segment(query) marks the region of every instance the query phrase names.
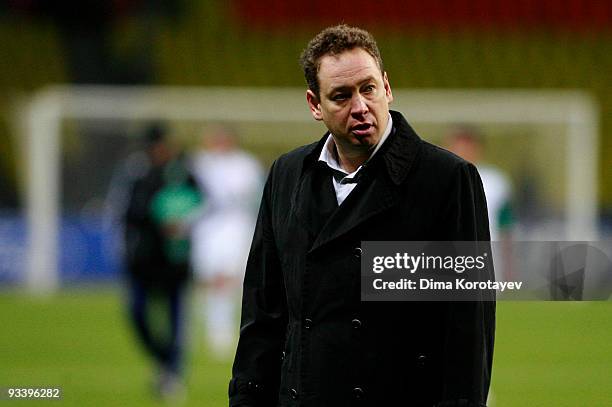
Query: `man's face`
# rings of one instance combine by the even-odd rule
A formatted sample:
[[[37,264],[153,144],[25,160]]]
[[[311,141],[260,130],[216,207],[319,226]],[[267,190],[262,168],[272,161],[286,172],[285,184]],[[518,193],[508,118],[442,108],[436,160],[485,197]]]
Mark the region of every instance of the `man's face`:
[[[311,90],[307,90],[307,100],[312,114],[315,120],[322,120],[330,132],[335,136],[335,140],[345,152],[364,153],[377,144],[386,128],[388,121],[389,104],[393,99],[391,89],[386,74],[382,73],[374,58],[361,48],[356,48],[337,55],[326,55],[321,58],[318,75],[320,90],[318,98]]]

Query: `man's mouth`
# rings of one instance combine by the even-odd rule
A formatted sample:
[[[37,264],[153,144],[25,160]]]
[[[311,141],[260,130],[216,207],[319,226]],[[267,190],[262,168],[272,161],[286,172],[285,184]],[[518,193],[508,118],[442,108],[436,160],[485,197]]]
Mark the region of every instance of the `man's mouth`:
[[[363,123],[351,127],[351,131],[354,135],[358,137],[367,135],[370,133],[370,129],[374,126],[368,123]]]

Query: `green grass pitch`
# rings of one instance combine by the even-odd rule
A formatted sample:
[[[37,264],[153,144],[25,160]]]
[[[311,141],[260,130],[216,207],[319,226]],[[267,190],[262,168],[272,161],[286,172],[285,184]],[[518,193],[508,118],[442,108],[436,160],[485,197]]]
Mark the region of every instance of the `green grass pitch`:
[[[125,406],[156,406],[167,405],[150,396],[152,366],[138,346],[129,328],[121,289],[97,289],[64,289],[55,296],[45,299],[33,298],[14,291],[0,291],[0,387],[21,386],[62,386],[63,398],[59,401],[0,401],[0,405]],[[495,355],[492,405],[496,407],[575,406],[612,406],[612,302],[525,302],[521,303],[499,302],[498,307],[498,322]],[[198,325],[192,323],[187,380],[187,399],[181,405],[210,407],[227,406],[227,384],[232,361],[214,361],[206,351]],[[195,321],[196,312],[192,312],[190,320]]]

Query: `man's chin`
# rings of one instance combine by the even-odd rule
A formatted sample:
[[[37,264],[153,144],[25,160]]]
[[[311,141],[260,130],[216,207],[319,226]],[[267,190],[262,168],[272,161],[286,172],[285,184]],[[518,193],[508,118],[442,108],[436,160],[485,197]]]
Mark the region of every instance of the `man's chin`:
[[[361,146],[369,148],[374,147],[377,143],[378,139],[375,134],[369,134],[361,135],[353,133],[353,138],[356,146]]]

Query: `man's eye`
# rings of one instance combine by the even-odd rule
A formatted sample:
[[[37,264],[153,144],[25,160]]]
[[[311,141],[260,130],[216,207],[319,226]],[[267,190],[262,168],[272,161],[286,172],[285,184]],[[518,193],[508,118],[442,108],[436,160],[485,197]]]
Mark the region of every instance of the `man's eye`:
[[[375,87],[374,85],[366,85],[363,89],[364,92],[370,92],[374,91]]]
[[[346,100],[349,96],[346,94],[338,94],[334,96],[333,96],[332,100],[337,101]]]

